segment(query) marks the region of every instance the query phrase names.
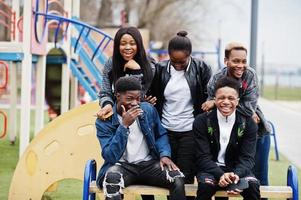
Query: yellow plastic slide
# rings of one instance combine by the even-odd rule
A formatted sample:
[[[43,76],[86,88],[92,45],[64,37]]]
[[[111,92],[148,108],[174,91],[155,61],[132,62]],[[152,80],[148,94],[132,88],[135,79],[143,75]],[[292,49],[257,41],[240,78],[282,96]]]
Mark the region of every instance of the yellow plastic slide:
[[[74,179],[83,180],[84,168],[85,164],[88,159],[96,159],[98,164],[100,162],[100,147],[96,135],[95,121],[96,119],[95,115],[99,108],[97,102],[93,102],[68,111],[51,122],[33,139],[20,159],[14,173],[9,192],[9,200],[40,200],[43,194],[51,185],[56,183],[61,180],[73,178]]]

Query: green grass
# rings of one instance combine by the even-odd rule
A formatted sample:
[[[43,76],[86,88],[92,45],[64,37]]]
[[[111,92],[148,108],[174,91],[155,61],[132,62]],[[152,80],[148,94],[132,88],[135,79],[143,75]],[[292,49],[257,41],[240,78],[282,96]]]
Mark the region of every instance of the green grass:
[[[0,199],[3,200],[8,198],[9,187],[18,158],[19,143],[18,140],[14,146],[10,145],[9,141],[5,140],[0,140],[0,150],[1,154],[0,159]],[[82,182],[77,180],[72,180],[68,179],[70,180],[65,180],[59,183],[57,190],[54,192],[46,192],[44,195],[43,200],[63,200],[67,199],[80,200],[82,197]],[[286,185],[286,175],[288,166],[291,164],[283,155],[280,155],[280,161],[275,161],[275,155],[274,150],[272,147],[270,152],[269,171],[269,175],[270,185]],[[165,199],[165,197],[158,197],[157,200],[161,200]],[[297,174],[301,174],[301,170],[299,168]],[[299,184],[299,192],[301,190],[301,185]],[[299,175],[299,182],[301,184],[301,179]],[[299,198],[301,198],[301,194],[299,194]]]
[[[0,159],[0,199],[4,200],[8,198],[8,193],[9,189],[10,181],[12,178],[14,170],[18,160],[18,141],[14,146],[10,145],[9,141],[5,140],[1,140],[0,143],[0,150],[1,154]]]
[[[262,95],[263,97],[272,100],[281,100],[292,101],[296,101],[301,100],[301,87],[281,87],[269,86],[265,86],[263,90]]]
[[[64,200],[68,199],[77,200],[81,200],[82,198],[82,190],[83,184],[81,181],[72,179],[69,179],[59,182],[56,192],[45,192],[43,197],[42,200]]]
[[[287,184],[287,169],[289,165],[293,165],[292,164],[286,157],[281,154],[279,156],[279,161],[276,161],[275,156],[275,152],[273,147],[271,147],[269,161],[269,184],[272,185],[278,185],[278,186]],[[301,192],[300,194],[301,188],[301,169],[298,168],[298,180],[299,186],[298,184],[299,195],[299,199],[301,199]]]

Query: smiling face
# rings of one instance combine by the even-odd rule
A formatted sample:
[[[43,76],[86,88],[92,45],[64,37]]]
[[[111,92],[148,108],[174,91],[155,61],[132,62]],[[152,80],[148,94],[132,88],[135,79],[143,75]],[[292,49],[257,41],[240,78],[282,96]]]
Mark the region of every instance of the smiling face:
[[[136,42],[133,37],[129,34],[125,34],[121,37],[120,42],[119,49],[120,53],[124,60],[128,61],[134,58],[137,52],[137,46]]]
[[[136,106],[140,104],[141,100],[141,91],[139,90],[130,90],[128,91],[119,93],[118,92],[116,96],[117,100],[117,107],[118,113],[122,113],[121,105],[123,105],[124,106],[126,111],[127,111],[131,108]]]
[[[247,53],[245,50],[239,49],[232,49],[229,55],[229,58],[225,58],[224,60],[225,64],[228,68],[229,75],[234,78],[239,79],[241,78],[243,74],[247,67]]]
[[[235,89],[225,86],[227,87],[222,87],[217,90],[215,94],[215,104],[217,108],[223,116],[230,116],[235,110],[238,104],[239,100],[237,91]]]
[[[169,56],[170,56],[171,65],[175,68],[175,70],[179,71],[184,70],[187,68],[189,61],[190,56],[184,51],[178,50],[175,50],[171,51]]]

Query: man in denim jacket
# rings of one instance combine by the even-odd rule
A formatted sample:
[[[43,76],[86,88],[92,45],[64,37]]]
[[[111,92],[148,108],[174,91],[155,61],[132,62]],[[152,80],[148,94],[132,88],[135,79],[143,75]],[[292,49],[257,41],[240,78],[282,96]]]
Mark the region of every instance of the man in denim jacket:
[[[170,159],[171,152],[166,130],[162,126],[156,109],[148,103],[144,102],[140,103],[141,83],[134,77],[122,77],[116,83],[115,88],[117,100],[113,108],[113,114],[111,118],[105,121],[98,119],[96,121],[97,134],[102,150],[102,156],[105,160],[104,164],[101,168],[97,180],[98,186],[103,188],[107,200],[112,199],[122,199],[121,190],[124,187],[135,184],[149,185],[170,188],[170,200],[185,200],[185,196],[183,175],[175,164]]]

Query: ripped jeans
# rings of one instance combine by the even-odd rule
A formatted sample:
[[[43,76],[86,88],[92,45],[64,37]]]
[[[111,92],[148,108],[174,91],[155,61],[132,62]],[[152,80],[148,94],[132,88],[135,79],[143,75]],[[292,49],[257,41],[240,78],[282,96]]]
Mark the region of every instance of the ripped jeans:
[[[215,179],[214,176],[208,173],[198,173],[197,177],[198,181],[198,185],[197,196],[195,200],[211,200],[213,195],[215,194],[217,190],[224,190],[224,188],[219,187],[218,184],[218,180]],[[260,200],[259,182],[255,177],[255,176],[251,174],[248,176],[249,182],[248,180],[249,187],[245,189],[241,192],[241,196],[242,195],[244,200]],[[215,200],[224,200],[229,199],[226,197],[215,197]]]
[[[107,200],[119,200],[123,199],[122,192],[122,188],[126,187],[130,185],[147,185],[168,188],[170,192],[170,200],[185,200],[184,179],[180,177],[175,177],[172,183],[169,179],[171,178],[166,175],[166,171],[162,171],[158,160],[151,160],[149,161],[144,161],[137,164],[122,162],[117,163],[113,166],[108,169],[105,176],[103,183],[103,189]]]

